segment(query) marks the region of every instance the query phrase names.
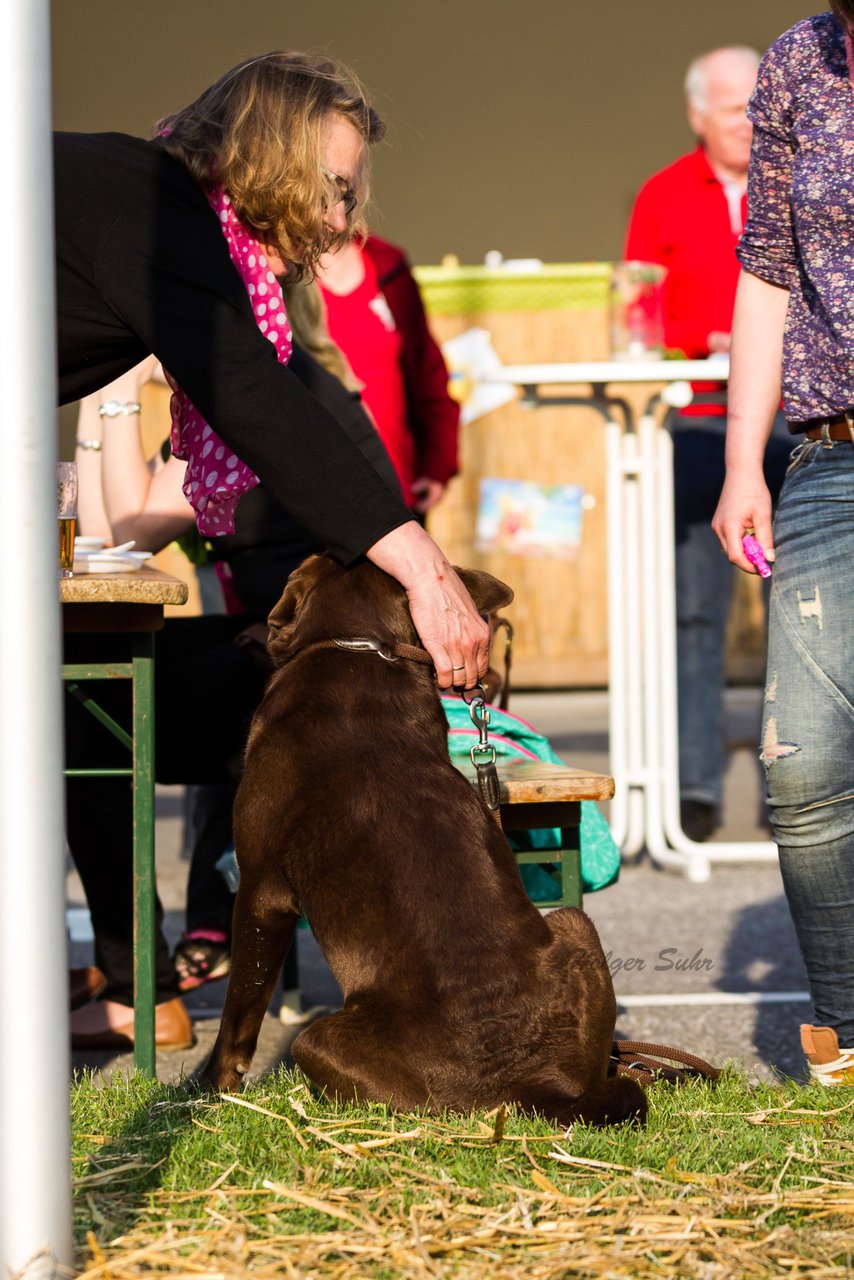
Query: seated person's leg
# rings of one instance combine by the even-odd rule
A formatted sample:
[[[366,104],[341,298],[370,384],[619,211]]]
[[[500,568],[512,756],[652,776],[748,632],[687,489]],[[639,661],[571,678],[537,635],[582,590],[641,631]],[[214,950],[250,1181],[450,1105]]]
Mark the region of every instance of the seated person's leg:
[[[254,660],[249,649],[234,641],[252,620],[241,616],[210,615],[183,619],[170,619],[157,637],[155,672],[156,724],[156,774],[159,782],[182,784],[236,783],[242,770],[242,756],[252,716],[261,699],[270,672]]]
[[[251,716],[262,695],[266,674],[246,651],[232,642],[246,624],[246,619],[206,617],[169,622],[156,639],[155,686],[156,773],[159,781],[182,783],[228,782],[238,775]],[[103,965],[108,982],[105,999],[129,1006],[133,998],[133,918],[132,799],[129,779],[70,779],[68,787],[68,838],[89,902],[96,939],[96,958]],[[70,765],[98,764],[104,767],[128,764],[127,752],[71,697],[67,699],[66,754]],[[162,911],[158,903],[156,950],[156,998],[158,1005],[174,1000],[179,989],[162,930]],[[120,723],[129,723],[129,690],[124,681],[98,684],[98,699]],[[93,1033],[91,1007],[74,1012],[75,1027]],[[98,637],[104,656],[116,659],[116,637]],[[76,645],[70,637],[67,656],[73,662]],[[86,655],[93,657],[93,637],[87,637]],[[179,1029],[179,1040],[187,1037],[184,1029]]]
[[[221,931],[226,938],[230,938],[234,895],[216,864],[224,852],[233,843],[232,814],[236,785],[229,783],[198,786],[194,788],[195,802],[192,813],[193,840],[190,873],[188,883],[186,924],[188,932],[207,929]]]
[[[191,830],[192,851],[187,893],[186,929],[174,954],[174,965],[181,990],[190,990],[209,980],[225,976],[230,966],[231,926],[234,895],[216,864],[232,843],[232,810],[236,787],[229,783],[196,786],[192,788],[194,800],[188,823]]]
[[[95,939],[95,962],[108,978],[104,998],[128,1005],[133,1005],[133,932],[134,902],[132,835],[132,794],[128,779],[69,779],[66,790],[68,839],[89,905]],[[158,897],[155,910],[156,964],[155,975],[157,1004],[172,999],[179,994],[166,940],[162,931],[163,911]]]
[[[252,650],[234,641],[252,620],[246,617],[206,616],[195,618],[170,620],[161,636],[156,671],[156,691],[158,726],[157,770],[159,780],[196,784],[200,792],[188,889],[187,929],[173,957],[179,986],[185,991],[228,973],[233,895],[215,864],[231,842],[231,810],[251,718],[263,694],[269,671]]]

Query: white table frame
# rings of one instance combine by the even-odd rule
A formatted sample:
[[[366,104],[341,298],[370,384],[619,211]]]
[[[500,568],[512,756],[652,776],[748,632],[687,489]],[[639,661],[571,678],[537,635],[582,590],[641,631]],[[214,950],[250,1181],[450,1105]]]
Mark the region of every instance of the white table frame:
[[[609,646],[609,766],[617,787],[611,807],[611,831],[624,854],[646,849],[655,862],[682,870],[694,882],[708,880],[712,862],[770,861],[778,858],[775,844],[768,842],[693,842],[681,828],[679,805],[674,524],[672,440],[659,408],[684,406],[692,400],[691,381],[727,382],[729,371],[728,359],[716,358],[700,361],[621,361],[505,366],[489,380],[520,387],[523,403],[531,407],[580,406],[595,409],[605,421]],[[612,384],[662,384],[665,389],[652,395],[638,420],[627,401],[608,392]],[[568,394],[557,389],[587,386],[589,391]]]

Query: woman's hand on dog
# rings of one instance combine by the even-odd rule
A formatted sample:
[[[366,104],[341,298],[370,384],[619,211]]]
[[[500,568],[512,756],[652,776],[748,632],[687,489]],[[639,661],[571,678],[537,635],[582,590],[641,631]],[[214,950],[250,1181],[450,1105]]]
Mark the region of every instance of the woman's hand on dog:
[[[438,546],[419,524],[413,521],[396,528],[373,545],[366,553],[370,560],[401,583],[406,590],[413,622],[423,645],[434,660],[439,688],[461,687],[473,688],[488,669],[489,630],[463,583]]]

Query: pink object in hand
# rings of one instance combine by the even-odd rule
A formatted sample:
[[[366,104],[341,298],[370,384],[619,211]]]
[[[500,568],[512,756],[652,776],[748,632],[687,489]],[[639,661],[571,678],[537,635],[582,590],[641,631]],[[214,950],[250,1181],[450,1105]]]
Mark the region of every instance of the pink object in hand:
[[[743,548],[746,557],[756,568],[761,577],[766,578],[771,576],[772,569],[765,557],[762,547],[753,535],[747,533],[742,540]]]

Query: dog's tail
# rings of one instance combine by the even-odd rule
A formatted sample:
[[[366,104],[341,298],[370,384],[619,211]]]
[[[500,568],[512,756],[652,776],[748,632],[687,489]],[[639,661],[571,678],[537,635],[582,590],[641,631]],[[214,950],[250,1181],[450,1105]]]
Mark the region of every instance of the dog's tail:
[[[609,1126],[631,1121],[643,1123],[647,1115],[648,1103],[644,1090],[635,1080],[625,1077],[610,1077],[575,1099],[552,1096],[526,1098],[523,1104],[524,1110],[550,1120],[563,1127],[578,1121],[593,1126]]]

